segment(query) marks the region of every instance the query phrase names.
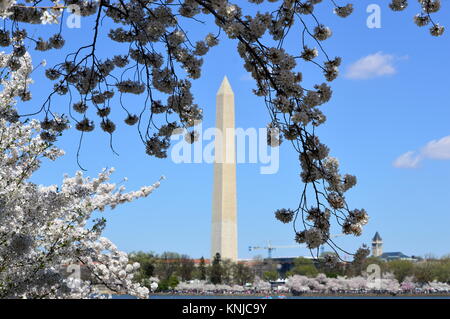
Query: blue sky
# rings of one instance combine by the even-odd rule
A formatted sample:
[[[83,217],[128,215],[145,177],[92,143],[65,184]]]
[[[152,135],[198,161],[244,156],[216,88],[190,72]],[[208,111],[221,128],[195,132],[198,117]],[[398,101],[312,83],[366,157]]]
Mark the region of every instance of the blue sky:
[[[343,20],[329,12],[329,6],[322,4],[317,8],[324,23],[332,28],[333,36],[323,43],[330,56],[342,56],[341,76],[332,83],[334,94],[332,100],[322,107],[328,119],[318,132],[324,142],[331,147],[333,156],[339,158],[343,171],[358,176],[358,185],[346,195],[351,207],[364,207],[370,215],[370,220],[361,237],[338,237],[335,241],[351,252],[364,243],[369,244],[375,232],[379,231],[384,241],[384,251],[401,251],[410,255],[434,254],[439,256],[450,252],[450,187],[450,144],[444,140],[426,147],[427,143],[449,136],[450,96],[448,76],[450,69],[448,54],[450,50],[449,33],[437,39],[430,36],[427,29],[419,29],[411,20],[416,11],[415,6],[401,13],[395,13],[386,8],[385,1],[358,1],[353,15]],[[116,167],[114,178],[117,182],[128,176],[127,190],[154,183],[162,174],[167,178],[151,196],[106,213],[108,224],[105,235],[126,251],[175,251],[196,257],[209,256],[213,166],[208,164],[175,164],[169,159],[162,160],[148,157],[134,127],[119,126],[114,138],[115,149],[121,156],[114,155],[109,148],[109,136],[98,129],[84,139],[80,160],[88,175],[94,176],[104,167]],[[239,164],[237,168],[239,258],[250,258],[266,251],[248,252],[248,246],[263,245],[269,240],[275,245],[292,245],[294,233],[291,226],[283,225],[274,219],[273,210],[283,207],[296,207],[301,186],[297,156],[286,143],[280,149],[280,169],[276,175],[259,175],[260,164]],[[236,127],[265,127],[269,117],[262,100],[252,95],[253,82],[249,79],[235,50],[236,42],[222,38],[222,42],[206,55],[201,79],[193,81],[193,90],[197,103],[204,108],[204,128],[215,126],[215,95],[224,75],[228,76],[235,93]],[[79,135],[75,130],[67,132],[57,143],[67,155],[55,162],[44,162],[42,168],[33,177],[33,181],[43,184],[59,184],[64,173],[74,174],[78,169],[75,157]],[[42,77],[43,67],[34,73],[33,100],[20,106],[21,110],[35,110],[40,106],[50,86]],[[366,6],[372,3],[380,3],[382,28],[377,29],[366,28]],[[69,48],[88,43],[85,37],[91,26],[87,24],[80,29],[65,30],[65,34]],[[306,84],[321,83],[323,79],[318,69],[302,64]],[[275,250],[274,256],[292,256],[309,254],[305,248]],[[58,51],[33,56],[35,65],[44,58],[51,64],[62,55]],[[300,34],[294,32],[286,46],[291,50],[301,47]],[[129,98],[130,109],[141,110],[142,100]],[[119,106],[115,109],[113,104],[113,113],[118,121],[125,117]],[[450,19],[441,13],[436,19],[450,28]],[[203,29],[192,26],[189,30],[191,35],[204,34]],[[117,48],[100,43],[100,52],[109,52]],[[67,101],[60,100],[61,113],[67,112]],[[401,155],[411,151],[416,153],[410,153],[394,163]]]

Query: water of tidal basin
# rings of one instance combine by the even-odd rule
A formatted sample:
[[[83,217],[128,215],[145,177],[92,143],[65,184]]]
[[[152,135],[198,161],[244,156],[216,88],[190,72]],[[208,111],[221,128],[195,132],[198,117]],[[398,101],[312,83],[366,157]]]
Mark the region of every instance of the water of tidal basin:
[[[280,297],[274,296],[270,297],[252,296],[237,296],[233,295],[221,296],[210,296],[188,295],[153,295],[148,299],[450,299],[450,296],[384,296],[302,296],[292,296]],[[135,299],[137,298],[129,295],[113,295],[111,299]]]

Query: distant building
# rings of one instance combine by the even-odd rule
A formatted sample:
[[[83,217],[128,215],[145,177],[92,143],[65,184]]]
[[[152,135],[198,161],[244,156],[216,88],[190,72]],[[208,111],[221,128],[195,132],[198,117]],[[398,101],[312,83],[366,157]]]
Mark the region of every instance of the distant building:
[[[265,271],[271,270],[275,267],[280,277],[283,278],[285,277],[287,272],[291,270],[294,267],[296,258],[300,258],[311,259],[314,263],[318,262],[313,257],[309,256],[292,256],[287,257],[281,257],[265,258],[260,260],[250,259],[242,259],[238,262],[244,264],[255,269],[256,269],[256,273],[260,273],[261,276]]]
[[[381,237],[377,231],[376,233],[372,240],[372,256],[376,257],[380,257],[382,254],[383,246],[383,242]]]
[[[411,257],[406,255],[401,252],[388,252],[384,253],[379,257],[387,261],[396,260],[410,260],[411,258]]]
[[[285,276],[287,272],[291,270],[294,266],[295,261],[297,257],[274,257],[276,258],[271,258],[272,261],[276,263],[278,273],[283,277]],[[309,257],[304,257],[306,258],[310,257],[308,256]]]
[[[201,264],[201,259],[193,259],[194,265],[198,266],[199,265]],[[205,265],[209,265],[212,260],[208,259],[204,259],[204,261]]]
[[[372,255],[373,257],[377,257],[381,259],[386,261],[399,260],[405,260],[416,261],[419,259],[416,257],[412,256],[408,256],[404,254],[401,252],[387,252],[383,253],[383,242],[381,237],[377,231],[376,233],[372,240]]]

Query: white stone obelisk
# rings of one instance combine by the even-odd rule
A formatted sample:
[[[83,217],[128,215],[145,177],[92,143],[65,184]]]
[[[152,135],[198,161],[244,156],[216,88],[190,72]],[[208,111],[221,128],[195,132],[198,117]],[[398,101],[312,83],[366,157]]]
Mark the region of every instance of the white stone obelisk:
[[[237,262],[237,207],[236,190],[236,165],[235,142],[235,124],[234,95],[227,77],[224,78],[216,96],[216,126],[218,133],[215,140],[214,178],[213,195],[212,220],[212,231],[211,252],[212,260],[216,253],[220,253],[222,259],[228,259]]]

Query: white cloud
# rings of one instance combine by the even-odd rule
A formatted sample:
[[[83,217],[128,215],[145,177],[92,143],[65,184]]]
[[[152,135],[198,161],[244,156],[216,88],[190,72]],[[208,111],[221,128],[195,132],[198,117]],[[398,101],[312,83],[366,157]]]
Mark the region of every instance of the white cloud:
[[[438,140],[434,140],[429,142],[422,150],[422,153],[427,157],[432,159],[449,160],[450,158],[450,136],[446,136]]]
[[[397,59],[394,55],[388,54],[384,54],[381,52],[377,52],[377,53],[366,56],[358,60],[354,63],[348,67],[345,77],[351,79],[367,79],[389,75],[396,74],[396,69],[394,63]]]
[[[421,156],[417,154],[413,151],[408,151],[400,156],[394,161],[393,165],[398,168],[417,168],[421,160]]]
[[[450,160],[450,136],[446,136],[438,140],[434,140],[429,142],[418,152],[414,151],[409,151],[399,156],[393,163],[394,166],[400,168],[417,168],[423,159]]]

